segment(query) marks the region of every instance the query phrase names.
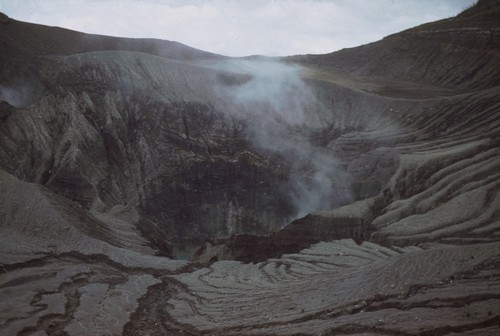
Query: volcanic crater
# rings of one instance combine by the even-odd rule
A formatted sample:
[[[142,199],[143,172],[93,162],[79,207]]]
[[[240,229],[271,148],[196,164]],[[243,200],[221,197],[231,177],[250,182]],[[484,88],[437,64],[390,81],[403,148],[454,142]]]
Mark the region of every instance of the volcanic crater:
[[[0,335],[500,335],[500,3],[495,0],[479,0],[477,4],[452,18],[426,24],[387,37],[377,42],[324,55],[232,58],[205,52],[171,41],[107,37],[16,21],[2,14],[0,18],[0,278]]]

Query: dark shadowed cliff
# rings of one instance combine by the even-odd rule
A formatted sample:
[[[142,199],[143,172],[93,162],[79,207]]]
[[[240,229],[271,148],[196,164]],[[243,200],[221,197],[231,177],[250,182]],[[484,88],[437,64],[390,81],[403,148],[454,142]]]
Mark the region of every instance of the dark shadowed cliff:
[[[500,2],[482,0],[458,16],[412,28],[374,43],[329,54],[293,56],[281,59],[234,59],[203,52],[175,42],[98,36],[16,21],[4,16],[0,18],[0,299],[9,304],[0,309],[0,334],[20,335],[498,335],[500,331],[500,61]]]

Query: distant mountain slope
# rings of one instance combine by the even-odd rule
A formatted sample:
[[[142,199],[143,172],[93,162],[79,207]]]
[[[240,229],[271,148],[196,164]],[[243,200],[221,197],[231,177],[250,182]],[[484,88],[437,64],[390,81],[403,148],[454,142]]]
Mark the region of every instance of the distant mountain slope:
[[[0,81],[7,82],[18,72],[23,71],[26,76],[33,76],[32,72],[37,70],[27,63],[37,57],[47,55],[62,56],[85,52],[118,50],[127,51],[135,51],[177,60],[214,59],[224,59],[222,56],[192,48],[177,42],[155,39],[149,39],[121,38],[101,35],[87,34],[67,29],[18,21],[10,18],[0,12],[0,64],[10,64],[8,68],[0,67]]]
[[[379,41],[358,47],[343,50],[329,54],[317,55],[291,56],[287,60],[303,62],[307,64],[316,64],[332,66],[357,75],[374,76],[389,79],[393,79],[439,85],[450,88],[477,89],[500,85],[500,76],[498,68],[500,61],[500,8],[497,0],[479,0],[478,4],[472,7],[455,17],[421,25],[387,37]]]
[[[0,32],[0,44],[9,45],[9,49],[3,49],[2,58],[6,59],[15,56],[23,58],[44,55],[67,55],[84,52],[114,50],[136,51],[173,59],[191,60],[196,59],[219,59],[224,57],[222,56],[196,49],[177,42],[155,39],[129,38],[107,36],[83,33],[63,28],[42,25],[18,21],[10,18],[0,12],[0,23],[2,28]]]

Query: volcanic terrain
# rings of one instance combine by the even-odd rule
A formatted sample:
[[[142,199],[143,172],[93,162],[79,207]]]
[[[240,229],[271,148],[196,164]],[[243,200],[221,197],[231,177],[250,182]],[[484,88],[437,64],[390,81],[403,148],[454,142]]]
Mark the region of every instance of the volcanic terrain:
[[[481,0],[455,17],[418,26],[367,45],[323,55],[233,58],[212,54],[170,41],[106,37],[16,21],[0,13],[0,324],[0,335],[416,335],[500,335],[500,1]]]

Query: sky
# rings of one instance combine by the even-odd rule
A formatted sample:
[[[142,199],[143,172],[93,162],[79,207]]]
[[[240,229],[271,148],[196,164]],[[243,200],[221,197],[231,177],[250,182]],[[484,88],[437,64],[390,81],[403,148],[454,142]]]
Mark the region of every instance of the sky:
[[[89,33],[126,37],[156,38],[180,42],[199,49],[229,56],[244,56],[253,55],[282,56],[302,54],[321,54],[376,41],[386,36],[420,24],[454,16],[477,1],[474,0],[196,0],[0,0],[0,11],[17,20],[62,27]]]

